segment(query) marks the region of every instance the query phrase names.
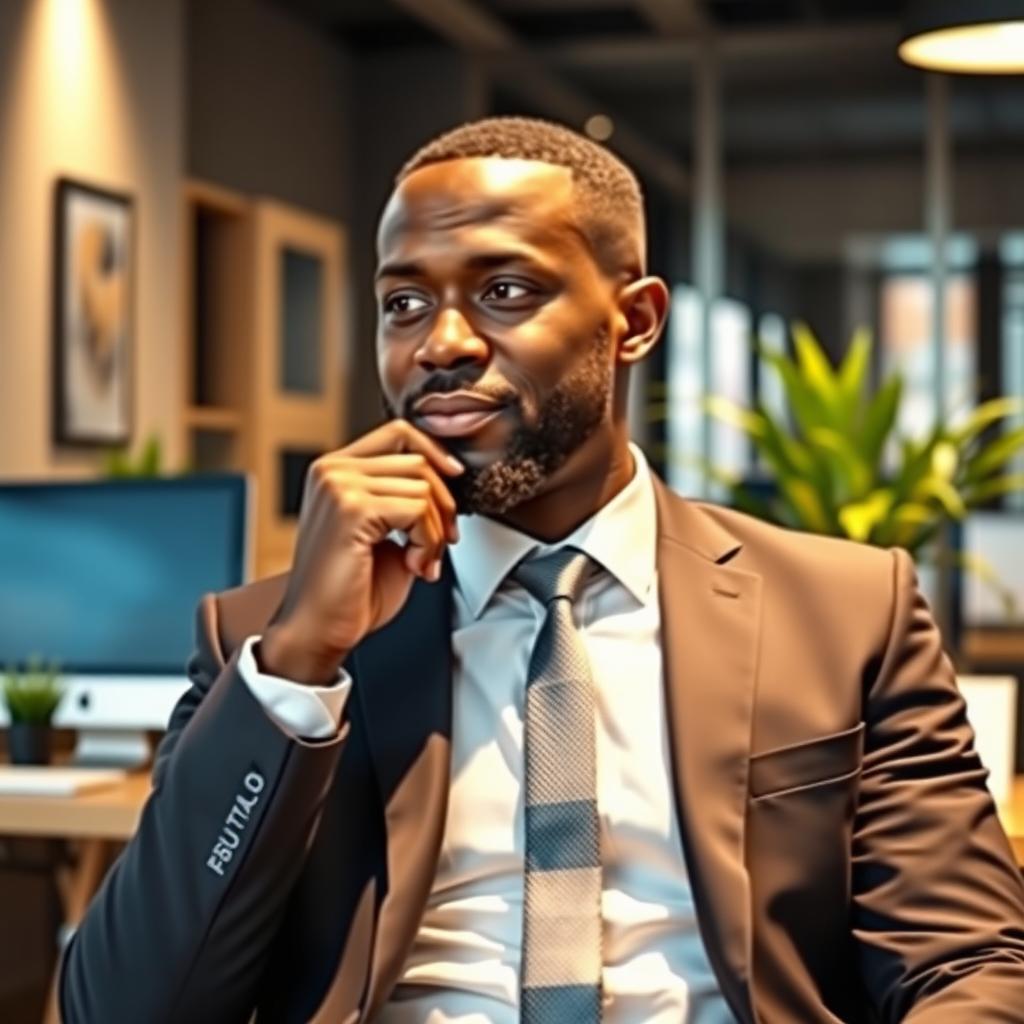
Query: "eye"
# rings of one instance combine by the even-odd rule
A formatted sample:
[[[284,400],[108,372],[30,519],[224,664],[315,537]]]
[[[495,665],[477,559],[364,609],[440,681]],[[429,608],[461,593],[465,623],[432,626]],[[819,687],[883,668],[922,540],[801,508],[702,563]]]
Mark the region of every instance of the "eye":
[[[399,316],[406,316],[420,312],[430,304],[423,297],[407,292],[395,294],[386,298],[383,304],[383,311],[387,314],[391,314]]]
[[[483,296],[483,300],[489,300],[513,302],[534,295],[537,290],[525,284],[515,281],[501,280],[493,283],[488,287]]]

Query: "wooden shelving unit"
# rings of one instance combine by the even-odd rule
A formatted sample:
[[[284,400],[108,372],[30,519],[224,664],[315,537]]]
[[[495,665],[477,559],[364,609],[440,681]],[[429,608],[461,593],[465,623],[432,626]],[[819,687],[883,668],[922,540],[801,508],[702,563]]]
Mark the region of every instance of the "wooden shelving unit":
[[[211,406],[193,406],[185,408],[184,419],[187,428],[198,430],[203,430],[229,432],[239,432],[243,425],[243,418],[241,410]]]
[[[190,466],[195,471],[243,471],[255,478],[255,575],[259,577],[288,569],[294,544],[301,479],[308,461],[338,444],[343,433],[343,339],[344,231],[338,223],[270,200],[247,197],[199,180],[184,185],[182,208],[185,261],[183,306],[185,329],[182,348],[187,389],[181,420]]]

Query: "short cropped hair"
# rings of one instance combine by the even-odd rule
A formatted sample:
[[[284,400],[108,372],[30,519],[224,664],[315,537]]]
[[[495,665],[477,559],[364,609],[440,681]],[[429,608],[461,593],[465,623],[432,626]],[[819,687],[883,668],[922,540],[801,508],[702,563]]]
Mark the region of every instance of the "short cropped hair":
[[[642,273],[645,265],[645,229],[642,191],[635,174],[617,157],[606,148],[562,125],[534,118],[501,116],[466,123],[431,139],[408,159],[396,176],[396,184],[423,167],[449,160],[482,157],[534,160],[568,168],[572,172],[579,227],[601,269],[614,276],[624,271],[634,274]]]

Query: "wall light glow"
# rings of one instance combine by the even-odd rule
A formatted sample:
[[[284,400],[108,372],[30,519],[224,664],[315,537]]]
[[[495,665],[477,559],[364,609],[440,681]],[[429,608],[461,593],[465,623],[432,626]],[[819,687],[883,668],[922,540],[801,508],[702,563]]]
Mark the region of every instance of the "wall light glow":
[[[95,30],[96,13],[93,9],[95,0],[49,0],[49,17],[48,34],[53,46],[54,69],[65,86],[69,87],[82,80],[88,69],[88,59]]]
[[[1024,72],[1024,20],[953,27],[925,33],[908,39],[899,47],[899,56],[908,64],[936,71],[989,74],[1008,74]]]

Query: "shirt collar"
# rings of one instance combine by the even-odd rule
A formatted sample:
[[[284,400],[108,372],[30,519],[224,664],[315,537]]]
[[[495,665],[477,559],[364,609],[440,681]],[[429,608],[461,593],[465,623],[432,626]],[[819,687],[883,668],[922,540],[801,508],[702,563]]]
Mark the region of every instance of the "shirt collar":
[[[516,564],[527,555],[540,556],[565,546],[573,546],[585,552],[613,576],[641,603],[647,602],[654,581],[656,558],[656,505],[650,471],[642,451],[630,442],[635,468],[630,482],[591,517],[560,541],[545,544],[505,524],[482,515],[459,515],[458,522],[460,541],[449,549],[458,586],[474,618],[478,618],[501,583]]]

